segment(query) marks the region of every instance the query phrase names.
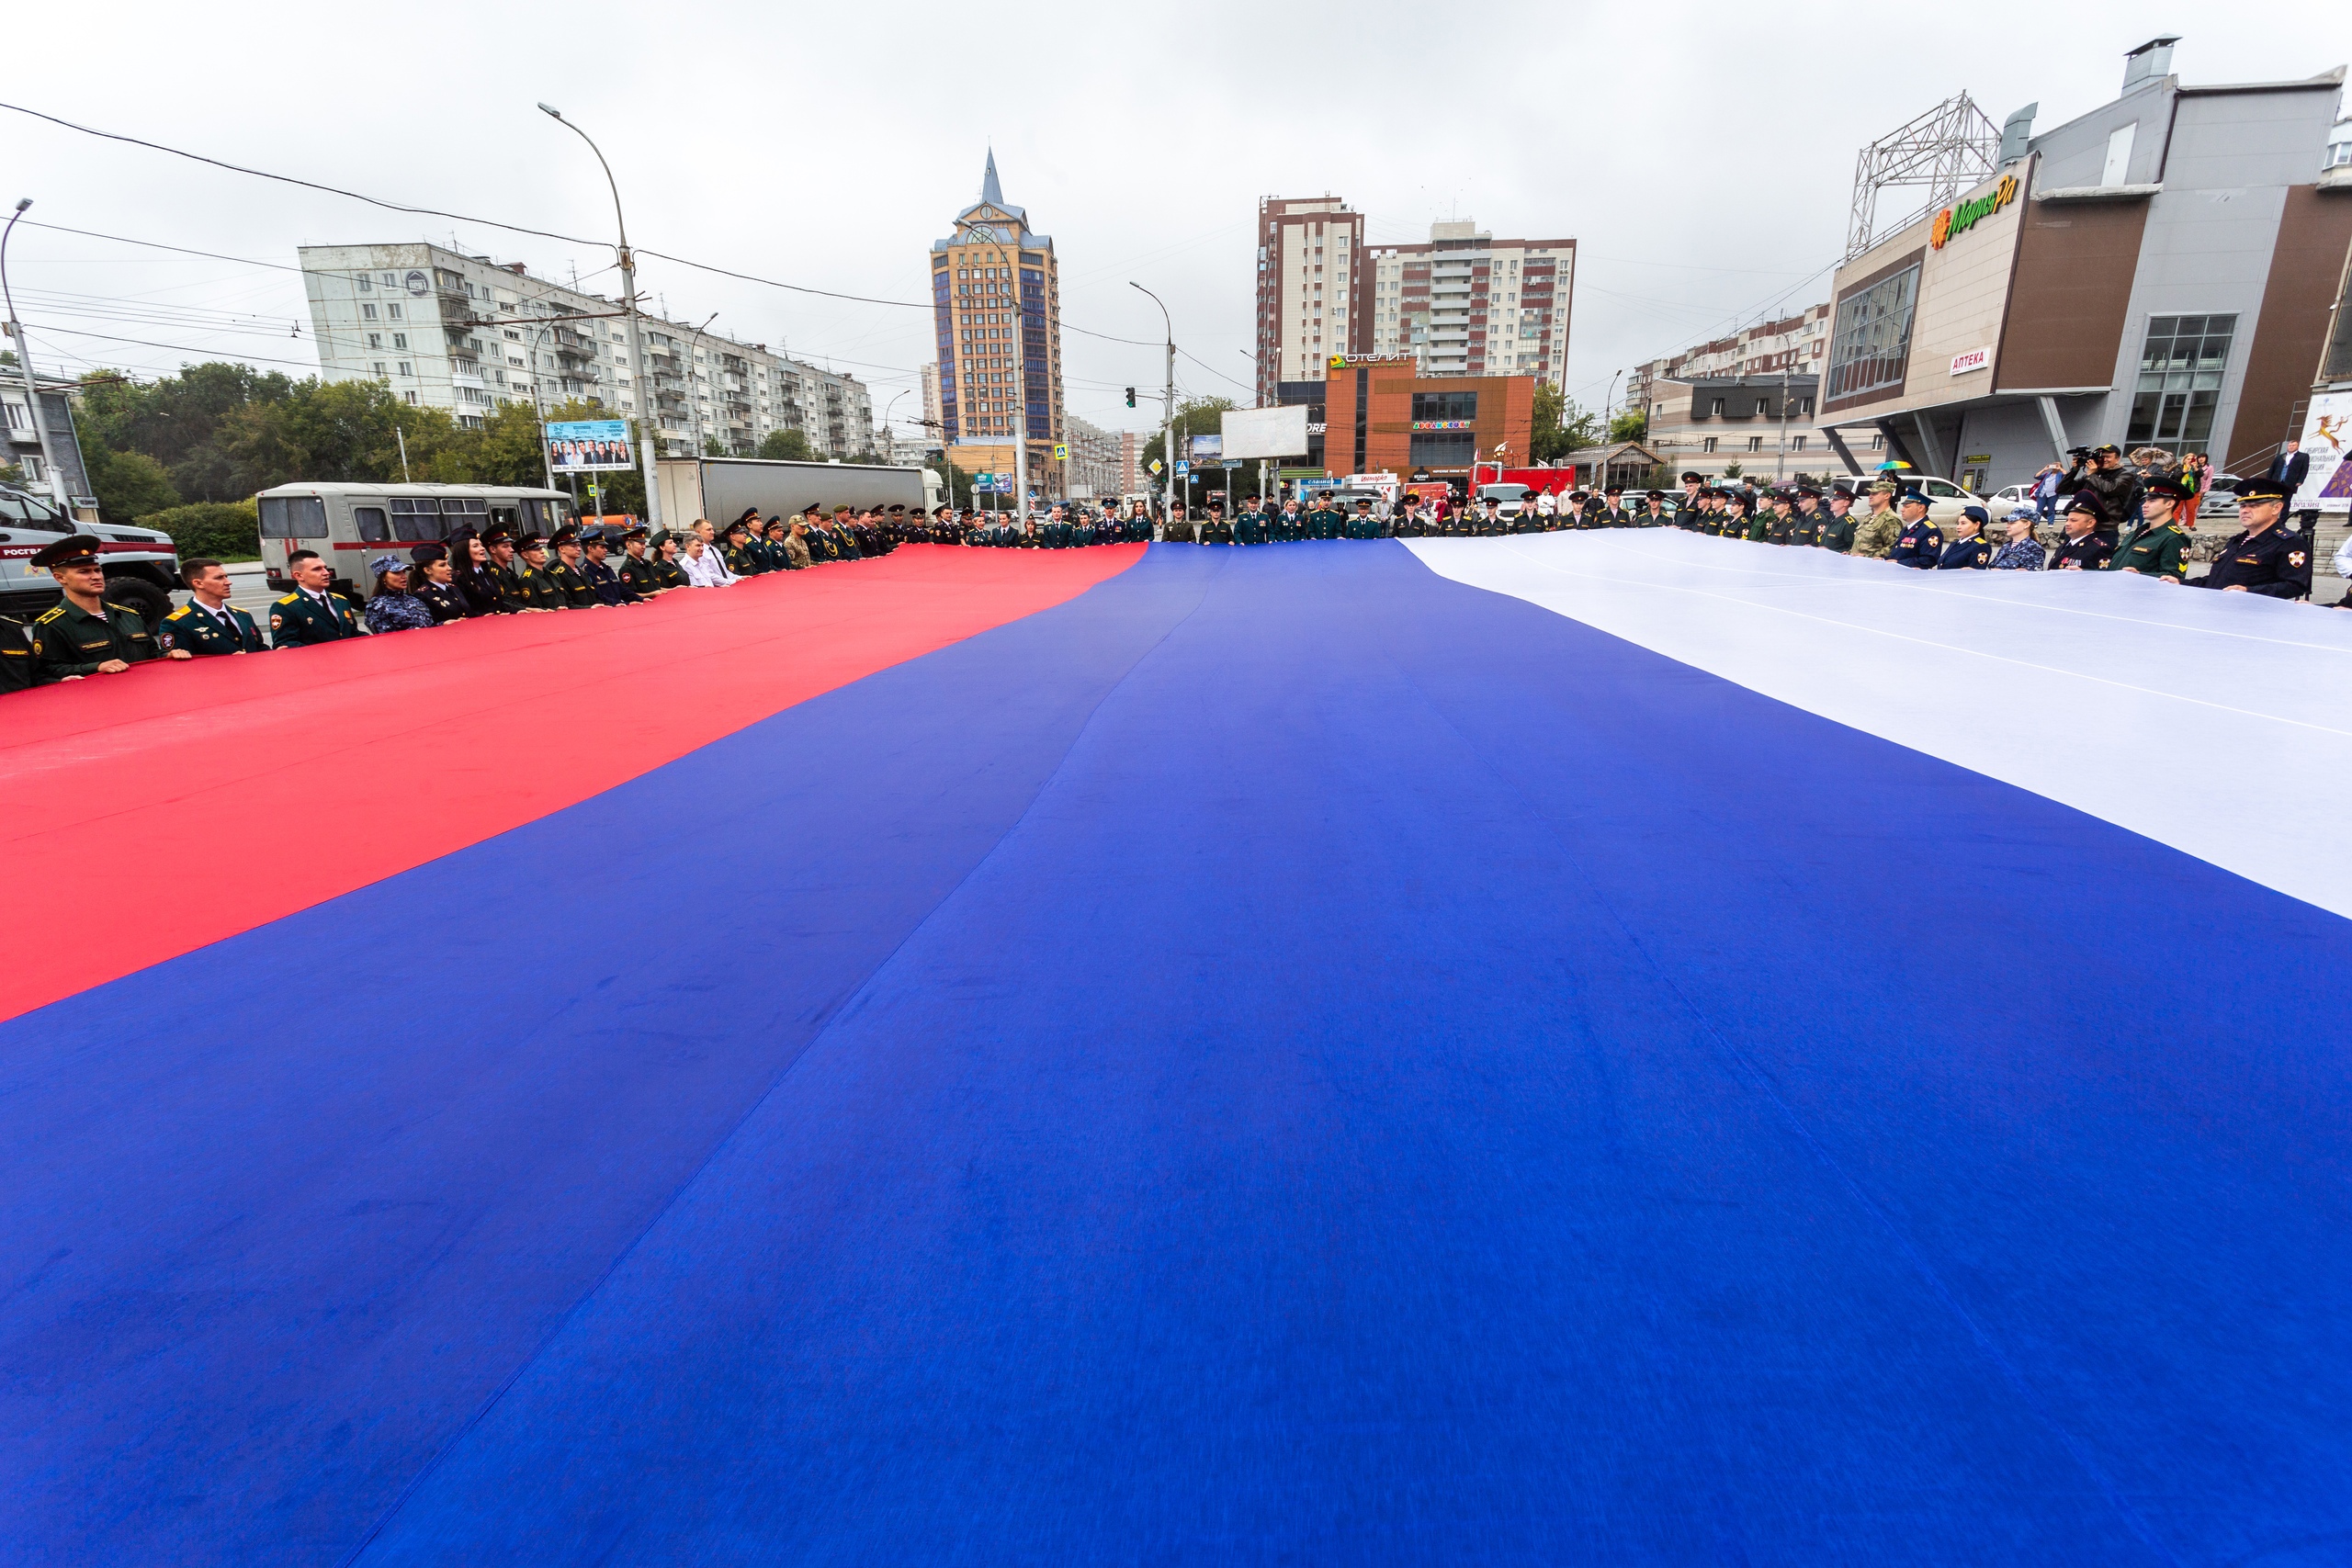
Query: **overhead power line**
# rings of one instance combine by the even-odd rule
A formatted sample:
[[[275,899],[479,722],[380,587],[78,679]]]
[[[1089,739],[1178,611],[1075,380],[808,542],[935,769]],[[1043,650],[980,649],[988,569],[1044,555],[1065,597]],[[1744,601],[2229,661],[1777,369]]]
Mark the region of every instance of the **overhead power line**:
[[[588,239],[442,209],[386,200],[345,188],[243,165],[137,137],[99,130],[23,106],[0,101],[1,107],[85,134],[152,150],[240,174],[337,196],[391,211],[434,217],[570,243],[617,249],[614,242]],[[933,310],[933,300],[910,301],[864,296],[768,278],[639,246],[637,253],[716,275],[807,295],[895,308]],[[1078,327],[1057,316],[1057,324],[1063,330],[1107,341],[1146,347],[1160,346],[1150,340],[1130,340]]]

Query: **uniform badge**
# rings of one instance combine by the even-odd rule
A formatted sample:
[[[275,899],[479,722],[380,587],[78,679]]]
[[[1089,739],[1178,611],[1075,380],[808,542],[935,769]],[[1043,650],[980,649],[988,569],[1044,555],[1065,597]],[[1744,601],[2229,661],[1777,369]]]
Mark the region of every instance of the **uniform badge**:
[[[2304,563],[2305,556],[2302,551],[2293,551],[2289,554],[2288,559],[2290,566],[2299,568]]]

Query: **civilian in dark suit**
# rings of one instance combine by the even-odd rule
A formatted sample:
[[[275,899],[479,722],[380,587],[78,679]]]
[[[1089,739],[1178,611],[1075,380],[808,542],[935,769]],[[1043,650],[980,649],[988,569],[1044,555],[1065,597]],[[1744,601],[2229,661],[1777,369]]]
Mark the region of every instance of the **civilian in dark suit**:
[[[2299,450],[2299,442],[2290,439],[2285,443],[2264,474],[2264,479],[2281,488],[2286,497],[2281,513],[2292,511],[2295,493],[2308,477],[2309,457]]]

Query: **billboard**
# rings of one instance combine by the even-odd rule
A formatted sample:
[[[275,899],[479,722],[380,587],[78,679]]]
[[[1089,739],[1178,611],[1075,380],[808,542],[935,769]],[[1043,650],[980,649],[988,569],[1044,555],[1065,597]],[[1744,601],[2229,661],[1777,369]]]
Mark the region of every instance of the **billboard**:
[[[1225,455],[1222,449],[1222,436],[1218,434],[1194,434],[1190,437],[1189,460],[1195,465],[1216,462]]]
[[[548,423],[545,428],[549,466],[557,474],[633,469],[637,465],[629,439],[628,422],[621,420]]]
[[[1301,457],[1308,453],[1308,407],[1303,403],[1280,407],[1227,411],[1222,415],[1222,457],[1241,459]]]
[[[2352,393],[2330,392],[2312,397],[2301,440],[2301,449],[2309,458],[2309,474],[2296,499],[2297,509],[2314,508],[2322,512],[2343,513],[2352,509]]]

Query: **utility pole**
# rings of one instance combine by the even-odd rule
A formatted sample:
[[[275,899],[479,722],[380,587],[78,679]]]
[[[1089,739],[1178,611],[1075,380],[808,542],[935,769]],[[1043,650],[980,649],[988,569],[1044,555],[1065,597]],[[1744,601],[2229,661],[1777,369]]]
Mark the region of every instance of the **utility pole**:
[[[1780,409],[1779,451],[1776,455],[1776,468],[1775,478],[1776,487],[1783,481],[1787,446],[1788,404],[1790,379],[1789,367],[1784,364],[1781,378]]]
[[[1176,473],[1173,437],[1174,389],[1173,380],[1175,352],[1172,338],[1172,321],[1163,301],[1155,294],[1131,280],[1131,287],[1136,287],[1161,307],[1166,333],[1165,382],[1163,401],[1164,414],[1164,462],[1166,473],[1163,506],[1162,538],[1167,525],[1176,518],[1174,499]]]
[[[6,326],[15,346],[18,368],[26,389],[28,410],[40,448],[42,462],[53,498],[62,514],[70,519],[72,511],[63,474],[57,464],[23,330],[13,306],[13,296],[6,278],[6,244],[18,217],[33,204],[30,197],[19,199],[5,230],[0,230],[0,299],[5,299],[8,320]]]
[[[633,253],[628,242],[616,182],[594,141],[555,108],[543,102],[537,107],[578,134],[590,145],[605,175],[615,201],[618,236],[617,262],[622,279],[628,320],[628,342],[640,418],[639,449],[645,488],[648,526],[658,532],[664,525],[659,491],[657,413],[646,401],[650,382],[647,378],[638,305]]]

